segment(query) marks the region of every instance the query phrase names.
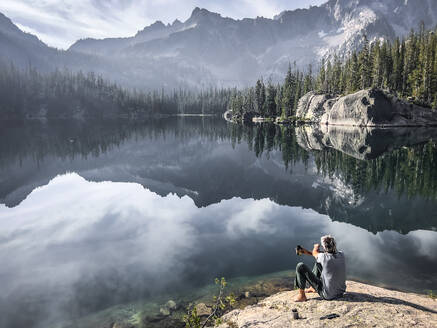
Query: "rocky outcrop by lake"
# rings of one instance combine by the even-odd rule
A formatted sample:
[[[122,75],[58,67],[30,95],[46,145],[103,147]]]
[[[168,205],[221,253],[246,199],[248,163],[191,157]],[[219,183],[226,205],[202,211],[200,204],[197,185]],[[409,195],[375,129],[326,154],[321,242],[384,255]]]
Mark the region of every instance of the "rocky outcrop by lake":
[[[371,88],[359,91],[342,97],[324,94],[320,95],[312,91],[306,94],[300,99],[296,113],[296,116],[308,122],[318,123],[328,125],[362,126],[373,127],[426,126],[437,126],[437,111],[427,108],[418,106],[400,99],[384,90]]]
[[[308,301],[303,303],[293,302],[299,291],[284,291],[267,298],[254,305],[247,306],[243,309],[234,310],[222,317],[223,323],[219,328],[236,327],[255,328],[309,327],[437,327],[437,300],[427,296],[390,290],[352,281],[347,281],[347,291],[343,297],[335,300],[329,301],[322,300],[317,294],[307,294]],[[297,309],[299,319],[293,319],[292,309]],[[328,319],[325,316],[336,314],[336,318]]]

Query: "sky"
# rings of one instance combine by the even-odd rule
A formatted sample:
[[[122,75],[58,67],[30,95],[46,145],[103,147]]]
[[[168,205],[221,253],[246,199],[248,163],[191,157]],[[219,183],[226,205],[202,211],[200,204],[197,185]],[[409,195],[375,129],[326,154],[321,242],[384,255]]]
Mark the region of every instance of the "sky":
[[[270,18],[284,10],[290,10],[298,8],[306,8],[312,5],[320,5],[327,0],[0,0],[0,12],[6,15],[22,30],[36,35],[48,45],[62,49],[66,49],[78,39],[90,37],[96,38],[132,36],[138,31],[158,20],[167,23],[171,23],[176,19],[186,21],[195,7],[200,7],[237,19],[261,16]]]

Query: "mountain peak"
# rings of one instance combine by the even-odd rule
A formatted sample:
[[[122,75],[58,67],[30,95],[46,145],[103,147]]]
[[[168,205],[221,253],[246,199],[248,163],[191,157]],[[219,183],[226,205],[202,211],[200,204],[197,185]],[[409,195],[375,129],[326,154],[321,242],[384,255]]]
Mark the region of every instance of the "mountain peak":
[[[136,36],[143,34],[147,34],[146,33],[158,31],[166,28],[166,26],[162,21],[158,20],[157,21],[150,25],[145,27],[144,29],[137,32]]]
[[[150,25],[149,28],[150,29],[159,29],[165,27],[165,25],[162,21],[158,20],[157,21]]]
[[[195,7],[192,12],[191,17],[199,15],[202,9],[198,7]]]
[[[180,20],[176,19],[177,20],[173,20],[175,21],[170,25],[175,26],[179,26],[183,24]]]
[[[195,7],[191,15],[190,19],[195,19],[209,17],[221,17],[221,15],[217,13],[211,12],[204,8]]]
[[[18,31],[19,29],[14,24],[11,20],[11,19],[6,16],[0,12],[0,25],[2,28],[2,29],[6,28],[10,30]]]

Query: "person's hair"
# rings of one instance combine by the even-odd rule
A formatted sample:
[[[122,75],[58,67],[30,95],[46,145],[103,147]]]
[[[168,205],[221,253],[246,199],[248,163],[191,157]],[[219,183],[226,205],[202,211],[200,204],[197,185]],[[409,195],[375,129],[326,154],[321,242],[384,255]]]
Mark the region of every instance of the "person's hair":
[[[336,253],[337,253],[336,241],[335,240],[331,235],[326,235],[321,237],[321,243],[326,252],[335,254]]]

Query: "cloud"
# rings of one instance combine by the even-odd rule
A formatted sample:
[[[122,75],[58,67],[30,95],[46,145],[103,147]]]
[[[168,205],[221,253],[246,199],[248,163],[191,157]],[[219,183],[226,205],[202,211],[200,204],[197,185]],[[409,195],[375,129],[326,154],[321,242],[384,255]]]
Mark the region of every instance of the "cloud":
[[[36,35],[43,41],[52,46],[60,48],[67,48],[78,39],[90,37],[97,38],[132,36],[138,31],[157,20],[170,23],[176,19],[185,20],[189,17],[194,7],[198,6],[220,13],[224,16],[240,19],[246,17],[264,16],[270,18],[284,10],[307,7],[311,4],[322,4],[324,0],[313,0],[309,1],[301,0],[294,1],[280,0],[269,1],[265,0],[254,1],[250,0],[189,0],[185,1],[175,0],[81,0],[74,1],[62,0],[15,0],[0,2],[0,11],[9,17],[23,30]]]
[[[162,197],[136,183],[90,182],[74,173],[57,176],[47,185],[37,188],[17,206],[12,209],[0,204],[0,279],[0,317],[5,326],[20,326],[22,320],[41,311],[41,317],[55,320],[66,319],[59,316],[75,314],[72,308],[83,314],[84,306],[98,309],[131,300],[142,295],[180,286],[194,286],[204,284],[217,276],[249,276],[294,268],[297,261],[311,262],[310,258],[298,258],[291,251],[299,243],[309,248],[324,234],[330,233],[337,238],[339,248],[346,252],[349,273],[354,277],[400,286],[425,288],[435,282],[436,258],[433,251],[437,246],[437,231],[417,231],[404,235],[391,231],[374,234],[350,224],[334,222],[328,217],[312,210],[279,205],[268,199],[259,200],[234,198],[198,209],[190,197],[179,197],[173,194]],[[42,300],[31,307],[33,312],[27,313],[29,299]],[[10,314],[17,309],[21,309],[19,317]],[[47,323],[39,319],[42,328]]]

